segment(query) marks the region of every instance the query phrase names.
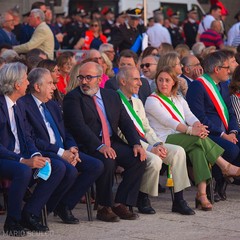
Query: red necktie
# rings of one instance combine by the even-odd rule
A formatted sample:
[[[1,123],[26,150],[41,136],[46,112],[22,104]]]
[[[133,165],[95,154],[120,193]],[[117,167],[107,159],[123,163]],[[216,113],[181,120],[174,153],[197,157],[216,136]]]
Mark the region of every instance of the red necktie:
[[[108,129],[107,122],[106,118],[102,111],[97,102],[97,97],[95,96],[93,96],[94,104],[95,102],[96,109],[99,115],[101,121],[102,129],[102,141],[105,145],[110,147],[111,146],[110,137]]]

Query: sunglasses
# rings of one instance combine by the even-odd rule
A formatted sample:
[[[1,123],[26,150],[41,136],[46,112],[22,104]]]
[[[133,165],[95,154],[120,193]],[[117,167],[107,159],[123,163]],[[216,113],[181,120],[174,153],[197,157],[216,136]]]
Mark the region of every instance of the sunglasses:
[[[155,63],[148,63],[144,64],[141,64],[140,67],[141,68],[143,69],[145,65],[146,68],[148,68],[152,65],[158,65]]]
[[[92,27],[98,27],[100,25],[96,24],[91,24]]]

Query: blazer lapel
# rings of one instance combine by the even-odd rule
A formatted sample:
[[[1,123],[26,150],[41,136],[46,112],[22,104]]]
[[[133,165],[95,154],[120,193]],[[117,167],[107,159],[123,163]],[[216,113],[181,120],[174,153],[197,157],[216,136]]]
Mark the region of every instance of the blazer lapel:
[[[53,118],[53,120],[54,120],[57,127],[59,131],[62,138],[64,139],[64,134],[63,130],[59,125],[59,118],[58,120],[56,113],[55,115],[55,110],[53,105],[50,104],[50,102],[47,102],[46,105]]]
[[[27,95],[26,97],[27,97],[28,106],[31,110],[32,114],[33,114],[36,116],[36,120],[37,118],[39,122],[43,127],[47,133],[48,133],[45,123],[38,107],[35,101],[31,95]]]
[[[10,122],[9,115],[6,102],[4,97],[2,94],[0,97],[0,105],[2,109],[3,113],[4,113],[9,125],[10,126],[11,126]]]

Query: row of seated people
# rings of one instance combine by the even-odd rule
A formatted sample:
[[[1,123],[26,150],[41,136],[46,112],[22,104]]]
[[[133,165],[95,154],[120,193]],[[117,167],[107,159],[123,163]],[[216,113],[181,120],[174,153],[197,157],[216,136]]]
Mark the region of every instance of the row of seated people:
[[[49,71],[42,68],[33,69],[27,77],[27,68],[22,63],[12,63],[4,65],[1,69],[0,77],[2,112],[1,149],[1,166],[0,171],[1,177],[10,178],[12,183],[9,193],[8,213],[4,228],[6,233],[21,235],[26,233],[23,227],[37,231],[47,231],[48,229],[39,223],[39,216],[42,208],[46,203],[49,214],[54,210],[65,223],[78,223],[78,219],[74,217],[71,211],[88,188],[96,181],[96,189],[99,206],[96,219],[114,222],[124,219],[133,220],[137,218],[137,214],[128,210],[127,206],[138,206],[140,212],[147,213],[155,213],[149,202],[148,195],[157,196],[158,179],[162,161],[172,166],[174,185],[174,200],[171,211],[193,216],[194,212],[187,204],[183,197],[183,190],[190,185],[186,168],[186,151],[190,157],[194,170],[195,181],[198,186],[196,202],[202,210],[211,210],[212,206],[206,198],[206,183],[212,177],[208,167],[208,161],[212,165],[216,164],[226,177],[239,176],[239,168],[230,164],[220,156],[224,150],[207,138],[209,131],[190,111],[184,99],[175,95],[178,84],[177,79],[171,68],[161,68],[157,73],[156,84],[157,88],[156,93],[148,97],[146,104],[146,110],[150,120],[149,125],[142,102],[138,99],[132,98],[133,94],[137,95],[142,83],[139,72],[136,67],[123,67],[119,72],[116,79],[120,89],[117,93],[113,91],[99,88],[102,74],[102,67],[96,62],[87,62],[80,66],[77,78],[79,82],[79,86],[65,96],[63,103],[64,125],[61,111],[58,105],[51,100],[56,87]],[[21,208],[23,196],[32,176],[32,168],[41,168],[49,161],[52,167],[52,172],[47,181],[40,180],[30,200]],[[119,186],[114,201],[112,196],[113,175],[117,164],[124,168],[123,180]],[[153,98],[162,108],[167,104],[166,110],[151,119],[152,104],[148,104]],[[216,59],[223,61],[214,67],[214,75],[216,69],[227,71],[227,59],[224,54],[221,59],[218,54]],[[155,106],[153,110],[157,111],[161,107]],[[28,95],[24,95],[28,86]],[[158,124],[154,124],[154,120],[159,120]],[[22,169],[22,174],[15,169]],[[177,107],[173,107],[172,99]],[[167,129],[161,129],[161,124]],[[177,117],[173,117],[171,110]],[[225,74],[223,80],[229,75]],[[16,205],[16,194],[18,200]],[[170,112],[165,111],[170,108]]]

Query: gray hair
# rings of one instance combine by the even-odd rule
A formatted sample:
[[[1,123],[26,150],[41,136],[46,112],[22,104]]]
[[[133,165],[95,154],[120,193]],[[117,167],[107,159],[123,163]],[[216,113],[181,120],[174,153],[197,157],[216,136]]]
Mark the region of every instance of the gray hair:
[[[216,52],[211,53],[206,56],[203,61],[203,66],[204,72],[209,74],[214,73],[214,71],[215,67],[219,67],[223,65],[225,61],[229,60],[228,59],[227,55],[224,53],[220,51],[216,51]]]
[[[195,43],[192,47],[192,51],[195,56],[197,56],[201,55],[204,49],[206,48],[203,42],[199,42]]]
[[[82,64],[80,68],[79,67],[79,71],[84,67],[89,64],[95,65],[93,66],[93,68],[94,66],[97,72],[97,74],[102,76],[103,72],[102,66],[95,62],[87,62],[83,64]]]
[[[1,14],[0,17],[0,27],[3,27],[3,25],[5,22],[6,16],[10,13],[7,12],[5,12]]]
[[[32,13],[35,17],[39,17],[42,22],[45,21],[45,16],[44,12],[40,9],[34,9],[32,10],[31,11],[31,15]]]
[[[28,77],[29,82],[28,91],[31,93],[35,92],[34,85],[37,83],[41,85],[43,81],[44,77],[44,76],[49,74],[50,76],[50,71],[48,69],[44,68],[35,68],[33,69],[29,72]]]
[[[8,49],[4,51],[1,55],[1,57],[5,59],[6,62],[11,62],[14,58],[18,58],[19,56],[17,52],[11,49]]]
[[[24,74],[27,73],[27,66],[19,62],[16,62],[12,63],[4,64],[0,69],[0,93],[4,95],[10,95],[14,92],[16,83],[20,83],[21,84],[23,80]]]
[[[111,50],[114,48],[112,44],[108,43],[104,43],[100,45],[99,50],[101,53],[104,52]]]
[[[164,18],[164,17],[163,13],[159,12],[156,12],[154,15],[154,22],[156,23],[163,22]]]
[[[127,67],[120,68],[119,71],[116,76],[116,80],[118,84],[119,87],[120,85],[120,81],[121,79],[125,79],[129,78],[130,74],[135,70],[139,71],[138,70],[136,67],[125,66]]]

